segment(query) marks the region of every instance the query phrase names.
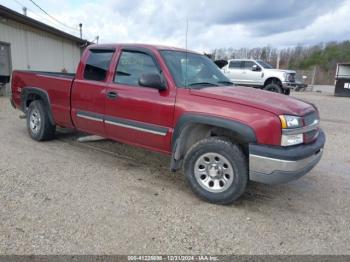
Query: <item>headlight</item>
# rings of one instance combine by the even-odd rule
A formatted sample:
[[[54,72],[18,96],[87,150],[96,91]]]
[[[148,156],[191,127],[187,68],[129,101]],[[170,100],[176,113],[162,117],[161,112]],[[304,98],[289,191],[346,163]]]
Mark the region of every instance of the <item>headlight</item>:
[[[294,82],[295,81],[294,74],[290,73],[284,73],[285,81],[290,82]]]
[[[290,128],[299,128],[303,126],[303,123],[301,118],[297,116],[286,115],[283,115],[279,116],[281,123],[283,129]]]
[[[301,128],[303,125],[302,119],[300,117],[288,115],[281,115],[279,117],[281,121],[282,136],[281,141],[281,145],[284,146],[290,146],[300,144],[304,143],[303,142],[303,133],[297,134],[284,134],[283,130],[288,130],[292,129]]]

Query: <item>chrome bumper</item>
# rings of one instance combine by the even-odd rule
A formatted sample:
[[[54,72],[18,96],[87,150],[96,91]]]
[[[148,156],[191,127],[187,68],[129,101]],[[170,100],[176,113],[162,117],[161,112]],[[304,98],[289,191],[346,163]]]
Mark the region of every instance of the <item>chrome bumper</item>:
[[[310,171],[320,160],[322,156],[325,139],[324,132],[323,134],[322,130],[317,141],[308,147],[308,145],[304,145],[298,148],[292,149],[274,149],[264,155],[258,145],[254,145],[249,156],[249,176],[250,180],[267,184],[276,184],[285,183],[297,179]],[[300,156],[301,152],[305,152],[308,151],[306,156]],[[258,150],[254,149],[254,147],[258,147]],[[280,153],[280,157],[277,157],[278,153]],[[257,154],[256,152],[260,152],[262,154]],[[290,150],[287,152],[284,150]],[[274,154],[274,157],[270,156]]]
[[[285,88],[294,89],[296,87],[296,83],[294,82],[282,82],[282,87]]]

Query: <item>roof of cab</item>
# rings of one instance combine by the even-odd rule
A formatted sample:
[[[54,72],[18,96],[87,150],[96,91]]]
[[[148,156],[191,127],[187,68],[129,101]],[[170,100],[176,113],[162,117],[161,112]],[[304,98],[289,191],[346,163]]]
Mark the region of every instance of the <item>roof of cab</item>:
[[[117,43],[119,44],[97,44],[91,45],[87,48],[92,49],[116,49],[121,47],[124,48],[146,48],[152,50],[159,50],[157,51],[164,50],[179,51],[183,52],[187,52],[196,54],[200,54],[194,51],[188,50],[181,48],[166,46],[161,45],[141,44],[121,43]]]

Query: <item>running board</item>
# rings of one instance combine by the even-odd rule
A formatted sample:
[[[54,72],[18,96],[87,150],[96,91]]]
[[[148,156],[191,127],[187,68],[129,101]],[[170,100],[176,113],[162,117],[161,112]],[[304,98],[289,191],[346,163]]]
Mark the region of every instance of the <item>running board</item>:
[[[106,138],[100,136],[94,135],[88,135],[90,136],[85,136],[77,138],[77,141],[81,143],[88,142],[92,142],[106,140]]]

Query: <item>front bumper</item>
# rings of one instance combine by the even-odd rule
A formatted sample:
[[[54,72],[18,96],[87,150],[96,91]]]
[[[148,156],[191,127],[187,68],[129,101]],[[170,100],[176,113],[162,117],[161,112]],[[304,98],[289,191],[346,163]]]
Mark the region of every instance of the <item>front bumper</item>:
[[[314,143],[290,147],[275,147],[252,144],[249,147],[249,172],[250,180],[266,184],[276,184],[285,183],[296,179],[308,173],[321,159],[325,142],[325,134],[321,129],[319,135]]]
[[[297,86],[296,82],[282,82],[282,87],[286,89],[293,89],[297,87]]]

